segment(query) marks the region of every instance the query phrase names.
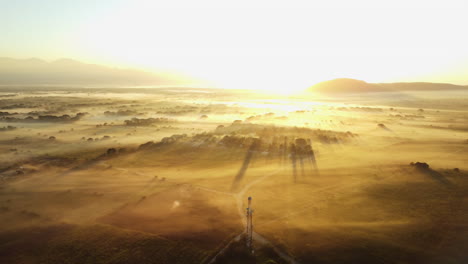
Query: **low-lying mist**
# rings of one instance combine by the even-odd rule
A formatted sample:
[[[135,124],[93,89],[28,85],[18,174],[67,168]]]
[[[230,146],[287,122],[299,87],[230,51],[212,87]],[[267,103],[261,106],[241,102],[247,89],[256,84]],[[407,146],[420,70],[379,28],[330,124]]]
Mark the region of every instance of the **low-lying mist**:
[[[468,216],[464,207],[468,200],[468,139],[466,94],[434,98],[434,92],[390,93],[357,97],[353,95],[325,96],[314,95],[283,97],[228,90],[186,90],[182,93],[176,89],[73,90],[40,92],[39,88],[20,92],[0,91],[0,128],[0,263],[230,263],[236,256],[250,263],[461,263],[467,259]],[[255,255],[246,255],[243,246],[248,196],[252,197]]]

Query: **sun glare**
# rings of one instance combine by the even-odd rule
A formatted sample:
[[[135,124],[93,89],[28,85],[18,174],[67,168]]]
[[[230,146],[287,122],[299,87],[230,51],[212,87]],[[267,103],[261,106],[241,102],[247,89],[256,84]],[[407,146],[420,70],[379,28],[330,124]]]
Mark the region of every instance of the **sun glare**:
[[[241,4],[232,9],[225,8],[210,1],[204,1],[199,5],[165,4],[159,1],[126,1],[116,8],[106,16],[100,17],[82,29],[78,42],[98,61],[105,61],[119,65],[142,68],[154,71],[162,70],[173,70],[208,81],[216,86],[227,88],[246,88],[285,94],[298,91],[323,80],[344,77],[351,77],[372,82],[402,81],[414,79],[442,78],[437,72],[460,63],[463,59],[468,58],[466,47],[467,42],[450,24],[461,23],[458,9],[446,11],[428,7],[418,20],[414,21],[415,6],[408,6],[398,2],[391,13],[377,7],[371,12],[367,8],[373,4],[363,0],[357,6],[320,4],[313,2],[294,8],[284,8],[280,6],[256,5],[252,8]],[[443,36],[453,39],[451,50],[441,49],[447,39]],[[436,11],[438,20],[431,19]],[[441,34],[439,38],[433,38],[433,34]],[[421,31],[415,39],[415,30]]]

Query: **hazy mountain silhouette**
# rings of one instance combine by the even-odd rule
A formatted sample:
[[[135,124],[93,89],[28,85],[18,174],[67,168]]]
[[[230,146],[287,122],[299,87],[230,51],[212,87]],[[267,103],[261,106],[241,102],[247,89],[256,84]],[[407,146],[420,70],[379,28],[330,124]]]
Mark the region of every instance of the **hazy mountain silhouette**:
[[[26,59],[0,58],[0,85],[57,85],[112,86],[175,85],[188,85],[196,82],[188,77],[166,73],[154,73],[146,72],[141,70],[113,68],[99,65],[83,63],[72,59],[61,59],[50,62],[34,58]]]
[[[346,78],[342,78],[336,79],[318,83],[307,89],[311,92],[328,93],[353,93],[376,92],[401,91],[423,91],[446,90],[459,90],[468,89],[468,86],[457,85],[444,83],[415,82],[386,83],[368,83],[364,81]]]

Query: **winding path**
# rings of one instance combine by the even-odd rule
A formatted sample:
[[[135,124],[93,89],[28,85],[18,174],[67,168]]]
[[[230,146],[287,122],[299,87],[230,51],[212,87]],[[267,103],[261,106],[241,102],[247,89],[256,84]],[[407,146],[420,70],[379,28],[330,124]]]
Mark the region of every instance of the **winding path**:
[[[243,229],[245,230],[247,225],[246,220],[244,213],[244,207],[243,203],[244,197],[247,191],[255,185],[263,181],[268,178],[277,174],[283,170],[281,168],[269,174],[267,174],[256,179],[245,185],[240,191],[236,193],[226,192],[208,188],[200,185],[196,185],[190,184],[191,186],[204,191],[225,195],[232,196],[236,201],[237,208],[239,217],[243,225]],[[260,244],[269,246],[274,249],[275,253],[283,259],[288,263],[293,264],[301,264],[285,252],[279,249],[270,241],[266,238],[259,234],[253,231],[253,240]],[[215,262],[217,258],[228,250],[232,243],[240,240],[245,232],[245,231],[235,236],[206,263],[211,264]],[[127,173],[132,173],[140,176],[144,176],[148,177],[151,176],[142,173],[131,171],[127,169],[118,167],[112,167],[115,169]],[[146,187],[143,191],[147,189]]]
[[[237,207],[239,216],[243,224],[244,231],[247,225],[246,218],[244,214],[244,208],[243,203],[245,194],[250,188],[264,180],[270,177],[279,173],[283,169],[279,169],[271,173],[263,176],[251,182],[246,185],[237,193],[233,194],[236,200]],[[263,245],[267,245],[271,247],[275,252],[277,254],[288,263],[295,264],[301,264],[285,252],[277,248],[271,241],[257,233],[253,231],[253,240]],[[215,262],[217,258],[228,250],[232,243],[240,240],[245,232],[245,231],[237,235],[228,242],[225,247],[224,247],[213,256],[210,261],[207,262],[207,264],[211,264]]]

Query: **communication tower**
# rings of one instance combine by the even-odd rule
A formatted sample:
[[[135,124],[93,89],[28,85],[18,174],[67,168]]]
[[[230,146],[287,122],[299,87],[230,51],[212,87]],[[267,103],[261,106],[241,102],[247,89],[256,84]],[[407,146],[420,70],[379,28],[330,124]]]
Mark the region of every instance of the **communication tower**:
[[[253,209],[251,208],[251,204],[252,198],[250,197],[248,197],[248,206],[246,209],[247,224],[246,229],[246,244],[249,249],[252,249],[252,244],[253,226],[252,219]]]

